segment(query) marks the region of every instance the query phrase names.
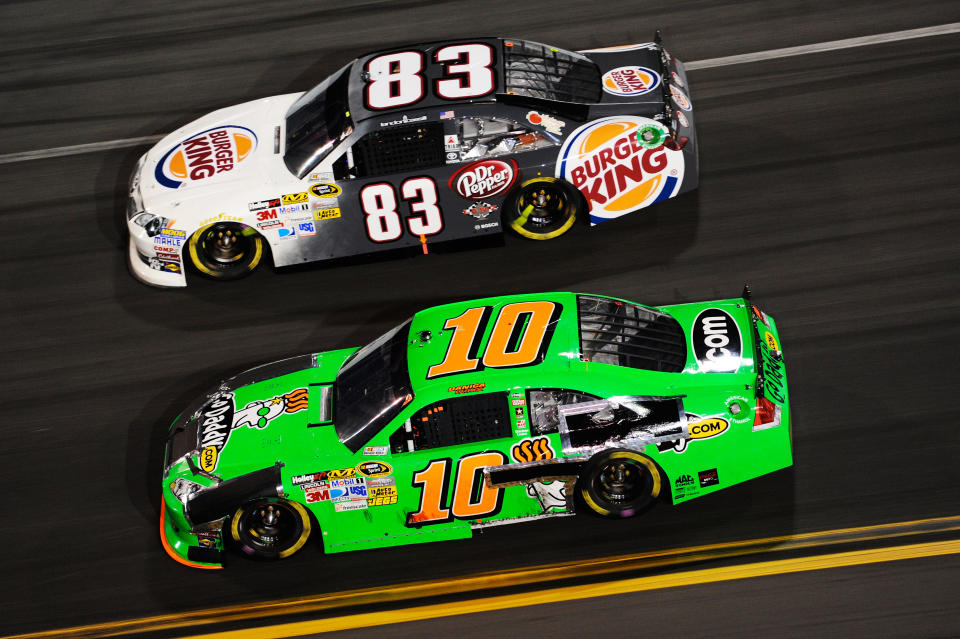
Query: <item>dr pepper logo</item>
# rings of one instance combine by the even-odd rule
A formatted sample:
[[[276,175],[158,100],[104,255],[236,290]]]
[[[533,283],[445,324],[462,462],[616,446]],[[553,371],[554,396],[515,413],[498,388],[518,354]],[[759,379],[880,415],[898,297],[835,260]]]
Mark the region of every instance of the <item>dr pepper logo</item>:
[[[679,190],[684,172],[683,152],[670,150],[661,145],[651,149],[643,147],[637,139],[638,132],[645,127],[664,128],[654,120],[633,116],[615,116],[595,120],[575,130],[562,146],[557,164],[557,176],[566,179],[581,191],[589,205],[591,224],[618,217],[634,210],[671,197]]]
[[[603,90],[610,94],[624,96],[638,96],[652,91],[660,85],[661,79],[659,74],[648,68],[630,65],[616,68],[604,74],[602,78],[602,84]]]
[[[246,160],[257,147],[257,138],[253,131],[244,127],[228,125],[210,129],[190,137],[167,151],[158,163],[155,172],[155,178],[158,183],[169,188],[177,188],[188,182],[198,182],[222,173],[231,171],[240,163]]]
[[[517,164],[512,160],[481,160],[464,166],[449,179],[449,187],[463,198],[473,200],[480,200],[505,193],[515,183],[517,176]]]

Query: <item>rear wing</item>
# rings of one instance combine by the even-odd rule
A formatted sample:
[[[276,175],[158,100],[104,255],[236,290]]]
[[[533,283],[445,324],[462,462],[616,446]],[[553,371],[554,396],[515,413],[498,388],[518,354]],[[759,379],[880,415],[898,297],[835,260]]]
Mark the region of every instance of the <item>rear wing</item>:
[[[751,292],[748,286],[744,286],[743,298],[748,308],[754,332],[754,359],[757,378],[755,392],[757,403],[757,410],[754,423],[754,430],[760,430],[777,426],[781,423],[781,413],[787,402],[787,392],[785,366],[776,326],[772,318],[751,302]]]

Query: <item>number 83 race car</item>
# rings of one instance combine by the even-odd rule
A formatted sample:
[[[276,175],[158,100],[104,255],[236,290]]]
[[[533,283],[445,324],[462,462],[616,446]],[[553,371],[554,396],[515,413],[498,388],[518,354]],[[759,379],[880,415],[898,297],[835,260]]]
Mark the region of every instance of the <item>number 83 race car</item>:
[[[683,65],[655,42],[574,53],[528,41],[482,38],[417,45],[370,54],[352,61],[310,91],[266,98],[213,112],[169,134],[140,159],[130,181],[128,206],[129,264],[135,277],[154,286],[186,286],[185,263],[209,277],[232,280],[254,270],[268,254],[277,267],[385,250],[451,240],[496,233],[507,227],[527,238],[545,240],[566,232],[580,215],[597,224],[695,188],[699,177],[693,115]]]
[[[364,347],[310,354],[262,366],[232,378],[197,400],[174,421],[166,442],[160,527],[164,549],[177,561],[196,568],[220,568],[226,546],[252,558],[279,559],[295,554],[313,535],[329,553],[469,537],[484,526],[572,514],[578,505],[601,517],[620,518],[640,514],[662,498],[678,504],[792,465],[789,405],[785,370],[775,321],[745,298],[653,308],[613,298],[569,293],[495,297],[425,309]]]

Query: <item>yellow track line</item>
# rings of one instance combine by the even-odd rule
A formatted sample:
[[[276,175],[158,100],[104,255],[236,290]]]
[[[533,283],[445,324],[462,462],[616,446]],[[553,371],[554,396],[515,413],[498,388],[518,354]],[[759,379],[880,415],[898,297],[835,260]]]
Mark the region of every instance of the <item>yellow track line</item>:
[[[960,516],[944,517],[719,543],[565,562],[464,576],[459,578],[430,580],[332,593],[161,615],[10,636],[4,639],[44,639],[56,637],[100,637],[149,632],[284,615],[309,613],[351,606],[400,601],[574,578],[677,565],[699,561],[837,544],[894,538],[925,533],[939,533],[960,530]]]
[[[288,637],[439,618],[458,615],[486,612],[668,588],[809,571],[960,553],[960,539],[790,559],[778,560],[644,577],[594,584],[564,587],[538,592],[512,594],[458,602],[421,606],[391,611],[368,613],[325,619],[281,624],[256,628],[198,635],[189,639],[260,639]]]

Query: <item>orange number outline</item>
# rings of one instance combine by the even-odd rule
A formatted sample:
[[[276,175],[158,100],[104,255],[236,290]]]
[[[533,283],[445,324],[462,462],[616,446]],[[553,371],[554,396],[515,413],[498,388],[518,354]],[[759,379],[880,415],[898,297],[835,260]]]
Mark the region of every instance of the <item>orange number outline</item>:
[[[500,512],[504,497],[504,489],[488,487],[484,480],[482,469],[489,466],[498,466],[508,463],[507,456],[499,451],[485,451],[466,455],[458,460],[454,487],[453,504],[447,507],[452,459],[448,457],[431,460],[424,469],[414,473],[412,484],[414,488],[421,487],[421,495],[417,511],[407,515],[406,526],[415,527],[450,522],[456,520],[473,520],[494,516]],[[478,499],[472,497],[479,487]],[[442,471],[442,479],[437,478]]]
[[[562,305],[551,301],[539,300],[506,304],[500,310],[481,358],[479,350],[492,310],[491,306],[469,308],[460,315],[445,321],[444,330],[454,330],[442,361],[428,368],[426,379],[433,379],[447,375],[474,372],[488,368],[515,368],[534,365],[543,361],[562,311]],[[512,342],[518,341],[516,349],[508,351]]]

